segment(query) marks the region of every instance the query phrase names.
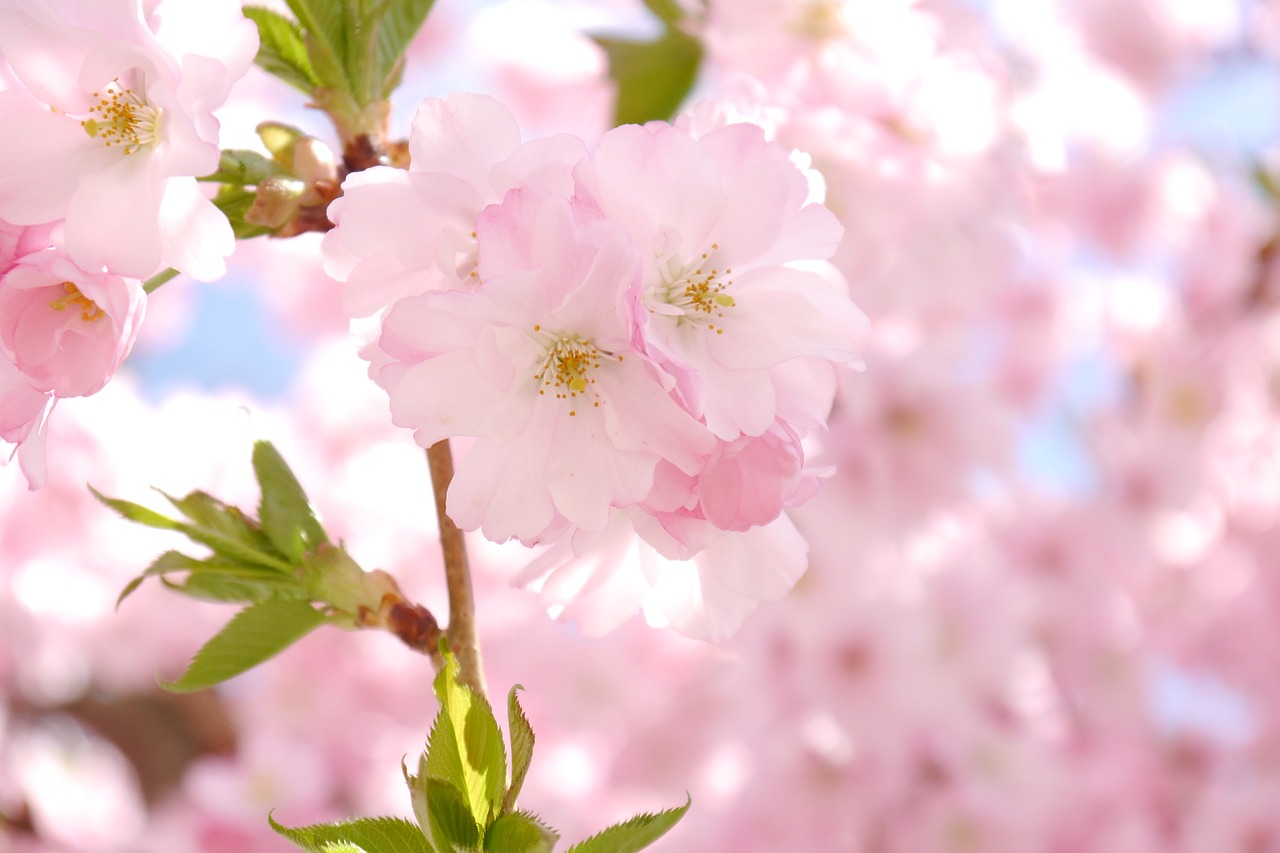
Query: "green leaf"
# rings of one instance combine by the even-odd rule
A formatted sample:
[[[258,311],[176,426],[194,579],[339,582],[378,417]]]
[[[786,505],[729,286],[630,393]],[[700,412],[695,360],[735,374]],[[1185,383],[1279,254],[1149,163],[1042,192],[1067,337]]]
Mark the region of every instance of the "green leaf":
[[[150,527],[181,532],[189,538],[207,546],[228,560],[266,567],[281,572],[291,572],[292,566],[270,551],[259,550],[256,546],[269,547],[265,541],[255,539],[250,544],[222,533],[215,529],[171,519],[145,507],[127,501],[105,497],[90,487],[91,492],[103,503],[115,510],[127,519]]]
[[[545,825],[536,816],[523,812],[513,812],[499,816],[485,833],[484,848],[485,853],[550,853],[559,837],[558,833]]]
[[[193,573],[181,582],[174,582],[162,577],[162,582],[171,589],[196,599],[226,603],[255,603],[273,599],[307,601],[313,599],[308,591],[296,585],[292,579],[277,572],[245,566],[243,571],[210,571]]]
[[[508,698],[508,713],[511,744],[511,779],[504,798],[502,812],[509,812],[513,810],[531,762],[535,739],[533,730],[518,700],[518,692],[524,689],[522,685],[517,684],[511,688]]]
[[[481,829],[473,817],[463,794],[458,788],[447,781],[435,778],[426,778],[426,795],[428,815],[428,835],[431,841],[441,851],[451,851],[458,847],[473,849],[480,847]]]
[[[117,512],[128,520],[158,529],[179,530],[184,526],[181,522],[176,521],[140,505],[124,500],[106,497],[91,486],[90,491],[99,501]]]
[[[687,812],[691,804],[690,798],[684,806],[653,814],[638,815],[625,822],[615,825],[571,847],[566,853],[634,853],[647,847],[671,829]]]
[[[354,96],[357,104],[363,107],[379,99],[381,95],[383,75],[379,72],[379,20],[393,0],[346,0],[344,7],[346,23],[345,68],[350,90]]]
[[[218,171],[198,179],[202,181],[225,183],[239,185],[255,185],[268,177],[285,173],[280,165],[273,160],[252,150],[234,149],[225,149],[221,153]]]
[[[656,41],[642,42],[599,36],[593,38],[605,51],[609,62],[610,74],[618,87],[614,121],[616,125],[669,119],[676,111],[695,83],[702,56],[702,47],[696,39],[679,30],[670,29]]]
[[[409,790],[412,808],[419,825],[425,833],[430,831],[430,824],[427,806],[427,797],[426,792],[428,781],[426,773],[426,755],[425,750],[419,758],[417,775],[410,774],[402,760],[402,772]]]
[[[300,597],[305,594],[293,577],[270,568],[240,563],[217,556],[201,560],[174,550],[170,550],[163,553],[143,572],[129,583],[119,596],[116,607],[147,578],[155,576],[161,577],[178,572],[188,572],[192,575],[184,584],[171,584],[173,588],[193,596],[221,601],[241,601],[250,602],[284,596]],[[216,578],[227,585],[227,593],[237,589],[240,594],[233,595],[223,594],[209,596],[201,593],[208,585],[204,582],[191,585],[198,578]],[[214,583],[213,589],[220,588]]]
[[[227,217],[230,223],[235,237],[240,240],[263,236],[270,233],[271,229],[245,221],[245,216],[253,205],[256,198],[256,192],[233,184],[224,184],[212,201]]]
[[[246,518],[240,508],[229,505],[202,491],[194,491],[180,499],[160,492],[170,503],[191,521],[202,535],[220,540],[230,540],[248,549],[255,554],[272,555],[277,550],[254,522]]]
[[[267,441],[257,441],[253,451],[253,465],[261,490],[259,520],[263,531],[277,550],[295,564],[301,564],[306,553],[312,552],[320,545],[329,541],[299,482],[274,446]]]
[[[250,606],[241,611],[199,650],[185,672],[174,682],[160,681],[162,688],[174,692],[190,692],[210,687],[240,674],[274,656],[325,622],[325,616],[306,602],[281,600],[267,600]]]
[[[684,17],[685,11],[676,0],[644,0],[646,7],[668,27],[673,27]]]
[[[319,87],[342,91],[351,91],[345,70],[347,36],[345,14],[345,7],[350,0],[285,0],[303,31],[307,56]]]
[[[269,823],[276,832],[309,853],[335,853],[335,849],[346,852],[351,846],[373,853],[435,853],[420,829],[410,822],[397,818],[367,818],[330,824],[319,824],[296,828],[283,827],[269,815]]]
[[[451,654],[445,653],[446,664],[437,674],[434,687],[441,706],[428,741],[426,772],[429,776],[447,781],[463,793],[471,814],[478,825],[487,826],[501,809],[506,773],[505,747],[501,733],[488,702],[457,681],[458,662]]]
[[[433,6],[435,0],[395,0],[389,4],[378,25],[377,42],[380,83],[382,87],[381,97],[388,97],[397,84],[403,66],[402,59],[407,48],[421,28]]]
[[[264,70],[303,92],[309,95],[319,82],[309,59],[303,34],[297,23],[284,16],[265,8],[253,6],[244,6],[244,15],[254,21],[258,28],[260,44],[255,63]]]
[[[332,842],[324,844],[320,849],[325,853],[368,853],[370,852],[352,843],[343,841],[344,842]]]
[[[1277,181],[1277,176],[1264,162],[1256,162],[1252,168],[1252,174],[1255,184],[1267,197],[1268,201],[1275,202],[1280,199],[1280,185]]]

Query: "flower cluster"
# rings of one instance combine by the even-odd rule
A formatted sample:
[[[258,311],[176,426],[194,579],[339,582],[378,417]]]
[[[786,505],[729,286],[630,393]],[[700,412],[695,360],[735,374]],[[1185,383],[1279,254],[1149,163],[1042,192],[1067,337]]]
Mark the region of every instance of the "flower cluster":
[[[782,511],[813,494],[817,475],[805,469],[801,433],[822,425],[834,394],[834,364],[854,364],[867,321],[827,263],[843,232],[834,215],[813,200],[809,181],[784,148],[752,124],[623,126],[606,133],[589,156],[582,141],[566,136],[523,142],[508,110],[486,96],[459,95],[424,103],[413,122],[410,171],[379,168],[349,179],[329,214],[338,226],[325,240],[330,271],[348,282],[349,303],[357,314],[383,310],[378,337],[366,351],[373,377],[389,394],[394,423],[411,428],[422,447],[453,437],[475,438],[449,491],[449,514],[465,529],[479,529],[491,540],[554,545],[524,576],[541,582],[562,616],[575,616],[574,603],[604,597],[612,606],[588,608],[604,630],[632,614],[650,591],[666,589],[665,616],[685,632],[721,637],[759,600],[781,595],[804,569],[804,546]],[[578,558],[617,550],[606,544],[636,533],[658,562],[681,564],[672,580],[656,565],[642,577],[636,560],[582,574]],[[694,558],[733,553],[730,577]]]
[[[167,266],[206,281],[221,277],[235,240],[227,218],[200,192],[195,177],[216,172],[219,163],[218,122],[213,114],[251,62],[257,47],[256,29],[235,3],[158,4],[69,0],[53,3],[19,0],[0,6],[0,52],[17,84],[0,93],[0,326],[0,440],[14,445],[32,488],[44,482],[43,428],[57,398],[95,394],[110,378],[133,345],[146,301],[140,280]]]

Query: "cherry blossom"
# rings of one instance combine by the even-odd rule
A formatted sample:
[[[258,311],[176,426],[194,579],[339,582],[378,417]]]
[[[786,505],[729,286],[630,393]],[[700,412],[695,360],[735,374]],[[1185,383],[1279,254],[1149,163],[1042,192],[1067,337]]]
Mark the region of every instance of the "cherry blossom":
[[[650,491],[657,463],[665,459],[688,473],[697,472],[714,439],[668,395],[670,381],[633,349],[633,304],[640,273],[638,253],[619,227],[593,217],[580,218],[564,197],[518,189],[481,215],[478,225],[480,288],[429,293],[399,301],[386,316],[380,345],[392,361],[377,370],[375,379],[389,392],[395,423],[413,428],[422,447],[451,436],[475,436],[481,440],[462,460],[450,492],[450,512],[463,528],[481,527],[489,538],[538,542],[561,521],[597,531],[606,525],[610,508],[638,503]]]
[[[214,172],[219,163],[218,123],[213,113],[252,61],[257,45],[256,29],[232,3],[164,4],[145,16],[140,3],[117,0],[107,3],[73,0],[53,4],[22,1],[0,9],[0,53],[41,106],[7,115],[0,123],[0,160],[8,164],[0,181],[0,219],[30,225],[66,218],[66,247],[77,264],[92,271],[104,266],[117,274],[146,278],[165,264],[204,281],[220,277],[235,243],[228,221],[200,191],[194,178]]]
[[[668,125],[654,123],[643,127],[623,126],[604,135],[590,161],[577,169],[578,194],[625,227],[644,253],[642,332],[645,350],[676,377],[686,406],[722,439],[761,434],[775,422],[786,387],[775,379],[772,369],[788,361],[811,356],[844,363],[855,362],[867,319],[851,302],[834,270],[805,264],[829,258],[841,236],[840,224],[826,208],[808,201],[810,186],[783,146],[765,141],[763,129],[745,122],[714,130],[698,139]]]
[[[102,389],[131,349],[141,322],[146,298],[139,281],[103,273],[93,274],[82,270],[53,248],[22,257],[0,282],[0,353],[9,359],[37,390],[61,397],[84,396]]]

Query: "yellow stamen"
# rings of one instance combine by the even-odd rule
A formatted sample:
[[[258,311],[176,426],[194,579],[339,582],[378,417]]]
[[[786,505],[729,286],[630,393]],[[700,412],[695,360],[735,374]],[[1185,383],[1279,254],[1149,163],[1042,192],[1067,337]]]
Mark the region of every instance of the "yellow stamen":
[[[98,101],[89,109],[90,117],[81,121],[81,126],[90,137],[100,140],[107,147],[120,146],[126,156],[143,148],[152,146],[158,141],[161,110],[153,106],[128,88],[123,88],[114,80],[103,92],[92,94]]]
[[[692,269],[675,266],[663,271],[663,283],[652,290],[649,295],[651,300],[680,309],[676,323],[692,322],[723,335],[723,329],[716,326],[712,320],[725,317],[724,310],[737,306],[734,297],[724,291],[734,283],[730,277],[733,269],[714,266],[714,256],[719,250],[718,243],[713,243],[706,252],[700,253],[697,263],[689,265]]]
[[[580,340],[576,337],[563,336],[551,342],[540,370],[534,377],[539,386],[538,393],[545,396],[549,389],[557,399],[573,400],[590,392],[596,396],[590,387],[597,383],[592,373],[601,367],[602,358],[615,358],[620,362],[622,357],[596,347],[592,342]],[[571,409],[568,414],[576,417],[577,409]],[[600,403],[599,399],[593,402],[593,407],[599,407]],[[534,326],[534,332],[540,332],[542,326]]]
[[[95,302],[84,295],[75,284],[66,280],[63,284],[66,295],[50,302],[50,307],[57,311],[62,311],[73,305],[79,305],[81,309],[81,319],[85,322],[95,322],[106,314]]]

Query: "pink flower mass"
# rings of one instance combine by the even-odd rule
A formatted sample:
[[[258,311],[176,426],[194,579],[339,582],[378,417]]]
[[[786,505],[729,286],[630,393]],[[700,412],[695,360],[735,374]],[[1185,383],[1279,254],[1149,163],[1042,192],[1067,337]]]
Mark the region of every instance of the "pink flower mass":
[[[1262,0],[1013,3],[958,0],[496,0],[482,4],[329,0],[0,0],[0,463],[0,636],[0,853],[286,853],[266,817],[292,827],[377,814],[419,820],[405,786],[437,709],[429,651],[475,652],[497,718],[514,683],[537,741],[518,804],[563,832],[556,851],[634,813],[693,803],[653,851],[893,853],[1280,853],[1280,5]],[[189,695],[160,690],[209,651],[271,564],[265,600],[330,622],[236,677]],[[85,486],[175,518],[184,494],[202,539],[128,522]],[[306,578],[381,586],[349,612]],[[307,500],[254,452],[265,438],[286,458]],[[280,533],[310,513],[330,544]],[[339,546],[363,572],[322,574]],[[498,834],[457,848],[513,853]],[[432,6],[420,36],[399,27]]]
[[[814,494],[800,487],[804,454],[789,418],[800,412],[800,429],[823,422],[834,365],[855,363],[867,323],[828,259],[841,239],[840,224],[810,196],[810,183],[782,146],[753,124],[730,124],[697,136],[662,122],[606,132],[591,152],[568,136],[522,143],[509,111],[489,98],[459,94],[419,106],[410,139],[412,170],[375,169],[348,180],[349,197],[334,204],[337,226],[326,239],[332,271],[358,286],[368,270],[398,269],[385,283],[417,281],[384,312],[370,374],[389,394],[393,419],[426,448],[445,438],[475,438],[448,493],[454,521],[499,542],[514,538],[529,546],[606,530],[613,510],[634,507],[654,520],[636,524],[636,532],[673,561],[690,561],[725,530],[744,532],[775,521],[782,509]],[[716,598],[693,595],[679,621],[690,629]],[[617,597],[618,619],[636,612],[644,596]],[[739,568],[746,575],[775,572],[760,559]],[[812,381],[796,381],[796,371],[815,374]],[[589,537],[574,537],[576,555]],[[506,195],[482,207],[503,186]]]

